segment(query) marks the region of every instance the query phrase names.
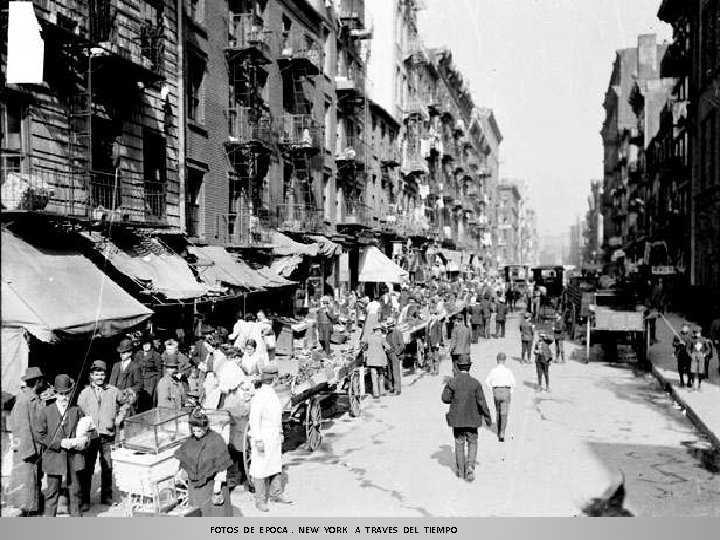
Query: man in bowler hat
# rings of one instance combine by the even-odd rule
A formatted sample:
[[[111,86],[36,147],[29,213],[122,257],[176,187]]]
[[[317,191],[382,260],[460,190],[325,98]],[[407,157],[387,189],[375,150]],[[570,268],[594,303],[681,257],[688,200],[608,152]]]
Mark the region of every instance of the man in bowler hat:
[[[42,463],[44,472],[47,476],[47,486],[45,494],[45,516],[56,517],[59,492],[63,482],[63,477],[67,479],[69,494],[69,512],[72,517],[81,517],[81,490],[78,473],[85,468],[84,449],[76,446],[75,440],[78,422],[84,415],[78,406],[70,405],[71,396],[75,387],[75,382],[66,374],[60,374],[55,379],[54,387],[56,398],[54,402],[47,405],[38,412],[36,438],[43,445]]]
[[[137,363],[133,361],[133,348],[132,341],[128,339],[124,339],[120,343],[117,348],[120,358],[120,362],[114,364],[111,373],[108,383],[120,390],[131,388],[137,395],[143,387],[143,380],[141,368]]]
[[[448,381],[442,392],[442,402],[451,405],[446,417],[449,425],[452,429],[455,441],[456,471],[458,477],[469,482],[474,481],[474,473],[478,444],[478,428],[482,426],[484,421],[490,426],[491,418],[482,387],[480,382],[469,374],[471,363],[469,355],[463,355],[457,359],[458,374]]]

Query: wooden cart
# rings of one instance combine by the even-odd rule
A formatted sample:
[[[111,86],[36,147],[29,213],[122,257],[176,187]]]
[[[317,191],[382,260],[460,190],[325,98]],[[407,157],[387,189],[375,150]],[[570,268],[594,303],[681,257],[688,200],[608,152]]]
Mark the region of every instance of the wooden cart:
[[[280,386],[275,389],[283,406],[283,424],[303,424],[305,433],[305,448],[312,453],[319,448],[323,439],[323,427],[322,403],[328,396],[341,394],[348,396],[350,416],[357,417],[361,414],[362,384],[361,353],[353,353],[353,360],[337,369],[333,377],[318,377],[297,386]],[[249,414],[235,419],[235,429],[242,434],[242,449],[244,469],[247,475],[251,463]],[[253,482],[248,474],[248,484]]]

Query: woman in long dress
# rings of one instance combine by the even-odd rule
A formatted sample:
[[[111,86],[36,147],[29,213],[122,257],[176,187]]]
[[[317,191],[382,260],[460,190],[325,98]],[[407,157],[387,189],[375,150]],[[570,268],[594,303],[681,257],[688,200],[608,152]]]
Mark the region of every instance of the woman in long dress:
[[[226,444],[221,435],[209,428],[209,418],[197,408],[190,417],[190,423],[192,434],[175,453],[175,457],[179,460],[180,468],[186,472],[188,479],[188,505],[200,508],[203,517],[232,517],[233,513],[227,481],[227,470],[233,464]]]

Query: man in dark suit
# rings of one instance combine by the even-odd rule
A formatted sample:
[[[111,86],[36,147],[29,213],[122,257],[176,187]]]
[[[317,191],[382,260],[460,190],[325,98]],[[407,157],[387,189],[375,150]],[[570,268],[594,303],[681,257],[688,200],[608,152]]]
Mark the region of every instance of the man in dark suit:
[[[441,399],[445,403],[451,405],[446,418],[455,438],[456,470],[457,476],[469,482],[474,481],[474,471],[477,454],[478,436],[478,427],[482,426],[484,421],[490,426],[491,418],[481,383],[469,374],[471,363],[469,356],[463,356],[457,361],[458,374],[449,381],[444,388]]]
[[[128,338],[121,341],[117,348],[120,358],[120,362],[114,363],[108,383],[113,386],[121,390],[131,388],[137,395],[143,387],[143,378],[140,365],[133,361],[132,356],[132,343]]]
[[[479,340],[480,333],[483,322],[483,312],[482,305],[477,301],[471,305],[469,309],[470,311],[470,321],[472,332],[472,342],[476,344]]]
[[[146,335],[141,339],[142,349],[136,352],[133,358],[133,362],[139,366],[142,378],[142,387],[140,393],[138,394],[137,411],[142,412],[152,408],[156,386],[160,376],[161,354],[152,348],[152,335]]]
[[[490,324],[493,310],[492,305],[490,293],[485,292],[481,305],[483,319],[484,339],[491,339],[491,331]]]
[[[82,450],[73,439],[75,438],[78,422],[84,415],[78,406],[70,406],[70,398],[75,386],[74,382],[66,373],[56,376],[54,386],[56,394],[55,402],[47,405],[39,411],[36,426],[36,438],[43,445],[42,465],[47,478],[47,488],[45,494],[45,516],[56,517],[58,497],[64,476],[67,480],[69,491],[69,514],[74,517],[81,517],[81,489],[78,472],[84,469],[85,462]]]
[[[466,325],[462,315],[458,314],[455,318],[455,322],[449,344],[450,351],[453,363],[453,376],[457,375],[457,366],[461,358],[470,362],[471,331]]]
[[[496,318],[498,337],[503,338],[505,337],[506,322],[507,314],[507,307],[504,299],[500,298],[497,304]]]
[[[331,306],[332,302],[329,298],[325,297],[321,300],[321,306],[317,313],[318,335],[318,340],[327,356],[331,354],[331,338],[333,329],[333,325],[338,319]]]
[[[400,395],[401,391],[401,381],[402,365],[401,360],[405,345],[402,334],[399,330],[395,328],[395,321],[391,318],[387,320],[387,335],[386,339],[391,348],[388,352],[389,366],[389,376],[390,392],[396,395]]]
[[[443,340],[443,328],[444,324],[442,320],[437,317],[436,309],[433,312],[433,316],[428,326],[427,336],[429,360],[429,365],[430,371],[433,375],[437,375],[439,370],[439,350]]]

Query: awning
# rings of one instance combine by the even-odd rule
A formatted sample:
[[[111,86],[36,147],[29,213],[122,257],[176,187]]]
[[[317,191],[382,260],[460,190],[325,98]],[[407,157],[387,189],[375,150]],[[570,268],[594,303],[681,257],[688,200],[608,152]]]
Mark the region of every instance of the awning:
[[[300,243],[293,240],[284,234],[277,232],[273,232],[272,236],[273,252],[276,255],[306,255],[312,257],[318,256],[319,247],[317,243],[307,244]]]
[[[317,242],[318,248],[318,254],[325,257],[330,258],[338,255],[342,252],[342,248],[339,244],[332,241],[328,239],[323,236],[315,235],[308,235],[309,238]]]
[[[185,260],[178,255],[163,248],[162,244],[155,239],[149,238],[144,239],[142,243],[151,245],[152,251],[147,250],[140,254],[132,254],[119,248],[107,239],[95,233],[82,233],[95,242],[96,248],[115,268],[135,280],[149,284],[149,288],[155,293],[159,293],[169,299],[188,299],[201,297],[207,294],[207,287],[197,281]]]
[[[287,286],[296,285],[296,283],[281,276],[274,272],[268,267],[264,267],[257,270],[256,271],[269,281],[267,287],[282,287]]]
[[[23,376],[28,366],[29,348],[25,337],[23,328],[11,328],[3,327],[1,332],[0,347],[1,345],[0,378],[0,388],[3,393],[7,393],[11,395],[16,395],[20,390],[21,376]]]
[[[360,282],[372,282],[401,283],[407,278],[408,272],[404,270],[392,261],[376,247],[368,247],[361,255],[359,279]]]
[[[201,247],[189,246],[187,250],[198,258],[198,272],[202,281],[209,286],[224,284],[249,290],[260,290],[269,284],[268,280],[244,262],[238,260],[235,256],[219,246],[211,246]]]
[[[270,270],[277,275],[287,277],[291,275],[297,268],[301,264],[303,259],[302,255],[294,254],[278,258],[271,263]]]
[[[2,327],[23,327],[42,341],[52,341],[54,331],[71,334],[98,333],[105,336],[115,335],[146,320],[153,312],[132,297],[104,274],[88,259],[79,253],[59,249],[55,251],[44,248],[40,251],[9,231],[2,230]]]
[[[447,271],[445,272],[457,272],[461,271],[459,266],[455,261],[451,260],[450,260],[446,266],[445,270]]]

